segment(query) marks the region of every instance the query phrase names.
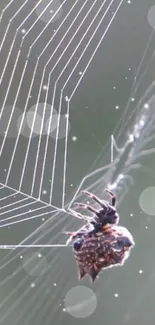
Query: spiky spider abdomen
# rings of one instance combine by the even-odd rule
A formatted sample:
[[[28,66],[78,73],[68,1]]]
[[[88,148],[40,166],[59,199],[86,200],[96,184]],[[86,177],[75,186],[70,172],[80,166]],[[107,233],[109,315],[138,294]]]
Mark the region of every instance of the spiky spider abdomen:
[[[79,278],[82,279],[88,273],[93,283],[101,270],[110,267],[119,265],[123,265],[125,261],[128,257],[131,249],[134,245],[133,239],[131,235],[126,228],[121,227],[117,226],[110,226],[108,229],[110,233],[100,233],[93,235],[90,238],[86,233],[83,238],[83,242],[79,250],[75,250],[74,245],[73,246],[74,255],[76,260],[79,271]]]
[[[79,272],[79,278],[82,279],[87,273],[93,282],[94,282],[97,276],[101,270],[110,267],[119,265],[123,265],[125,261],[128,257],[132,247],[134,246],[134,241],[129,231],[125,228],[118,225],[119,220],[119,216],[116,210],[116,197],[110,190],[106,190],[110,195],[112,199],[111,203],[102,200],[92,193],[86,191],[82,191],[82,192],[92,198],[100,207],[99,211],[95,208],[88,204],[78,203],[78,206],[87,210],[91,211],[93,214],[92,218],[86,216],[80,213],[74,211],[74,216],[75,214],[79,217],[84,220],[88,220],[87,224],[77,231],[68,233],[70,237],[66,244],[72,243],[74,254],[78,266]]]

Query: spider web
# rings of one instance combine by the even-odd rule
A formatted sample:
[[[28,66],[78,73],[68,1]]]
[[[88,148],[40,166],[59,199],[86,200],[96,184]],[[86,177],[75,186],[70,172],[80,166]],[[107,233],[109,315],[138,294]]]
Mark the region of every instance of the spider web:
[[[19,1],[12,0],[3,8],[0,18],[1,32],[0,56],[1,54],[0,78],[1,90],[1,135],[0,158],[1,165],[0,178],[0,228],[12,229],[14,225],[17,231],[13,243],[2,234],[0,248],[5,250],[1,265],[0,270],[2,278],[1,289],[8,287],[13,276],[14,265],[30,248],[34,249],[40,248],[39,252],[44,253],[45,248],[53,248],[46,254],[49,264],[46,270],[46,279],[39,284],[38,288],[32,296],[28,275],[18,283],[15,289],[8,293],[1,303],[2,316],[0,321],[3,325],[6,319],[13,324],[20,324],[39,295],[48,287],[51,267],[53,272],[53,277],[61,279],[63,275],[60,265],[58,249],[62,247],[66,250],[65,239],[60,232],[81,225],[81,221],[76,218],[72,218],[73,213],[70,209],[76,198],[81,200],[80,189],[87,188],[100,196],[104,195],[103,190],[107,187],[118,191],[119,204],[133,183],[132,172],[140,168],[141,164],[140,159],[154,152],[153,144],[154,136],[154,84],[151,79],[149,88],[142,97],[143,90],[142,82],[153,62],[154,52],[148,60],[148,51],[152,44],[153,34],[151,35],[136,74],[128,102],[113,134],[87,173],[82,179],[78,187],[66,198],[66,193],[68,189],[67,176],[71,168],[69,159],[70,137],[70,123],[74,98],[100,46],[106,37],[123,4],[123,0],[92,1],[86,0],[82,3],[78,0],[69,2],[65,0],[55,5],[54,1]],[[31,324],[36,317],[37,312],[44,303],[47,298],[44,293],[27,318],[25,324]],[[140,99],[131,110],[131,102],[135,95]],[[18,277],[22,269],[19,263],[14,275]],[[51,311],[50,316],[43,320],[45,324],[51,324]],[[21,302],[30,297],[26,307],[21,306]],[[59,292],[53,293],[53,303],[58,298]],[[12,321],[12,314],[18,309],[18,316]],[[50,304],[42,310],[45,317]],[[24,240],[19,226],[24,227]],[[59,311],[59,306],[55,305],[54,312]],[[6,249],[11,249],[10,254],[5,253]],[[27,224],[31,224],[31,233]],[[103,167],[103,160],[108,162]],[[18,292],[22,292],[18,300]],[[142,67],[144,71],[140,74]]]
[[[1,16],[1,22],[3,34],[0,48],[2,60],[1,67],[1,111],[0,115],[2,128],[4,133],[1,139],[0,157],[1,161],[1,182],[6,188],[21,194],[25,199],[44,204],[45,208],[50,206],[51,210],[65,211],[66,176],[68,167],[67,158],[70,111],[71,102],[100,45],[104,39],[123,2],[123,1],[87,1],[81,5],[78,0],[68,7],[67,0],[55,6],[53,1],[40,1],[36,3],[24,1],[19,6],[16,1],[10,2],[3,10]],[[57,30],[52,30],[53,34],[51,37],[51,24],[58,16],[62,9],[67,13],[61,19]],[[23,112],[19,110],[21,98],[22,98]],[[105,28],[101,35],[101,29],[104,21]],[[41,19],[45,22],[44,26],[39,23]],[[17,223],[15,215],[11,221]],[[65,141],[59,141],[63,135]],[[101,37],[98,42],[98,32]],[[79,67],[82,71],[79,75]]]

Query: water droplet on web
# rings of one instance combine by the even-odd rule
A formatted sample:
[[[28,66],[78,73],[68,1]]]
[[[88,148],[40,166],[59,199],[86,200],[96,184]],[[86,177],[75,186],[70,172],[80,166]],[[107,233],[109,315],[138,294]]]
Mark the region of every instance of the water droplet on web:
[[[31,283],[30,285],[32,289],[33,288],[35,287],[35,283]]]
[[[73,136],[72,139],[73,142],[77,141],[77,137],[75,136]]]
[[[148,109],[149,107],[148,103],[145,103],[144,106],[144,108]]]
[[[119,295],[120,294],[116,293],[114,295],[115,298],[119,297]]]
[[[24,30],[23,28],[21,31],[22,34],[25,34],[26,32],[25,28]]]

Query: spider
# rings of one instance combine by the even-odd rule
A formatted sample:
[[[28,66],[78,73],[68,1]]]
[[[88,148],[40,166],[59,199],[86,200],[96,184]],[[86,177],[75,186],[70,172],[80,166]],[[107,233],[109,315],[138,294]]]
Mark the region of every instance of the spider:
[[[85,237],[81,249],[77,251],[73,249],[76,262],[78,267],[79,279],[80,281],[87,273],[90,278],[92,283],[93,283],[101,270],[109,268],[114,266],[123,265],[125,261],[129,256],[131,249],[134,245],[133,239],[131,235],[126,228],[115,226],[110,226],[112,231],[107,234],[99,233],[90,237]]]
[[[72,244],[75,258],[78,266],[79,272],[79,277],[80,281],[87,273],[90,277],[92,282],[94,282],[99,272],[103,269],[114,266],[119,265],[123,265],[126,258],[128,258],[131,249],[134,245],[134,241],[132,236],[126,228],[118,226],[119,216],[117,212],[115,207],[116,203],[116,198],[114,194],[110,191],[106,190],[112,198],[112,203],[107,202],[102,200],[95,195],[87,191],[81,191],[90,197],[102,207],[98,210],[87,204],[77,203],[79,206],[90,211],[94,214],[92,218],[86,216],[82,214],[72,211],[75,214],[81,217],[82,219],[87,220],[87,224],[77,231],[75,232],[69,232],[70,237],[66,244],[69,244],[72,240]]]
[[[94,227],[94,232],[100,231],[104,225],[105,226],[107,224],[118,224],[119,220],[119,216],[117,212],[116,211],[115,204],[116,206],[116,196],[112,192],[107,189],[106,188],[106,192],[109,193],[112,198],[112,202],[111,204],[108,202],[102,200],[92,193],[91,193],[87,191],[83,191],[81,192],[87,195],[100,205],[101,209],[97,210],[91,206],[86,204],[81,203],[77,203],[79,206],[90,211],[94,213],[94,217],[92,222],[91,220],[91,223]]]
[[[87,195],[100,205],[101,208],[98,210],[87,204],[79,203],[75,203],[80,207],[86,209],[94,213],[94,216],[90,219],[90,218],[84,215],[77,213],[82,219],[86,220],[89,218],[90,220],[87,224],[87,225],[83,227],[79,230],[76,232],[67,233],[71,235],[71,236],[67,242],[67,244],[73,239],[77,237],[78,237],[78,241],[76,242],[75,240],[74,244],[74,248],[79,250],[82,243],[82,240],[83,234],[88,233],[86,234],[90,236],[103,231],[105,226],[108,224],[118,224],[119,220],[119,216],[117,212],[115,207],[116,203],[116,197],[112,192],[107,189],[106,188],[106,192],[108,192],[112,198],[112,203],[106,202],[108,201],[103,201],[95,195],[94,194],[84,190],[84,191],[81,192]]]

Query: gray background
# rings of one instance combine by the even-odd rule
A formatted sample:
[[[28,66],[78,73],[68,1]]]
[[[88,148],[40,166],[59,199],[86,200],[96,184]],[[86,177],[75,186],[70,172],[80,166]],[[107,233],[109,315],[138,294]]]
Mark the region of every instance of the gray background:
[[[147,149],[154,148],[154,85],[148,94],[144,93],[151,87],[155,71],[154,59],[155,37],[150,38],[153,30],[148,21],[148,11],[154,4],[153,0],[144,1],[136,0],[129,3],[125,0],[122,5],[74,95],[70,103],[68,146],[65,198],[65,205],[71,201],[78,186],[86,175],[110,163],[110,135],[114,134],[118,147],[124,148],[124,157],[120,156],[118,151],[114,149],[114,160],[118,158],[115,171],[110,167],[87,178],[82,187],[89,187],[100,196],[104,196],[104,190],[108,183],[115,183],[119,174],[128,174],[131,178],[119,185],[116,191],[118,198],[118,210],[120,214],[120,223],[131,231],[136,243],[130,257],[123,267],[111,269],[104,272],[92,287],[88,278],[79,283],[74,259],[70,248],[18,248],[11,252],[0,250],[0,324],[10,325],[15,324],[33,325],[60,324],[105,324],[109,325],[138,324],[153,324],[155,316],[154,306],[155,300],[155,268],[154,243],[155,209],[153,200],[154,188],[146,193],[142,211],[139,204],[141,192],[154,185],[154,155],[147,152],[145,159],[138,158],[139,167],[133,172],[127,169],[133,165],[129,158],[129,152],[135,157],[142,151],[145,140],[150,139]],[[18,121],[25,107],[30,112],[36,103],[44,67],[84,2],[79,0],[75,9],[40,59],[27,107],[26,106],[29,90],[37,58],[60,25],[63,19],[75,2],[71,0],[65,3],[61,12],[55,21],[50,23],[33,48],[29,57],[26,72],[17,98],[17,94],[29,48],[46,25],[45,21],[39,20],[24,41],[15,73],[4,107],[4,113],[1,118],[0,133],[2,146],[12,109],[15,110],[0,159],[1,206],[0,241],[1,245],[17,245],[26,238],[25,244],[29,245],[64,244],[66,239],[62,232],[67,229],[76,229],[82,224],[73,217],[60,211],[62,202],[65,140],[63,136],[64,132],[64,125],[60,126],[63,138],[58,140],[57,155],[52,202],[50,202],[50,183],[54,156],[55,134],[50,136],[41,194],[38,200],[46,139],[46,134],[42,135],[35,185],[31,194],[32,180],[39,136],[33,135],[22,185],[18,193],[30,130],[26,125],[20,137],[9,178],[5,181],[18,133]],[[99,42],[108,24],[120,1],[116,0],[95,35],[90,46],[72,75],[63,93],[61,116],[67,113],[66,96],[70,96],[87,64]],[[85,313],[85,307],[80,307],[76,318],[63,310],[68,302],[64,300],[69,291],[80,284],[93,290],[97,298],[97,306],[93,312],[94,301],[87,307],[93,313],[88,317],[82,317]],[[98,0],[92,11],[56,68],[51,78],[47,102],[51,105],[54,84],[60,73],[102,4],[103,0]],[[11,22],[0,56],[0,74],[2,74],[12,41],[19,26],[37,2],[31,0]],[[58,112],[61,89],[74,67],[110,2],[108,0],[104,9],[102,9],[84,41],[58,83],[54,105]],[[0,103],[2,108],[23,35],[19,30],[0,88]],[[47,84],[49,73],[94,2],[90,0],[52,59],[46,71],[43,85]],[[143,115],[143,105],[148,100],[151,104],[151,109],[147,116],[148,120],[144,131],[135,142],[126,148],[127,138]],[[0,37],[2,41],[11,18],[26,1],[14,0],[6,10],[0,23]],[[73,304],[82,299],[77,288],[69,298]],[[37,18],[36,11],[22,28],[28,30]],[[42,89],[38,103],[44,103],[46,91]],[[1,12],[10,1],[0,1]],[[49,118],[51,106],[46,112],[46,119]],[[38,111],[41,117],[43,107],[39,106]],[[49,9],[48,14],[44,16],[44,20],[49,21]],[[52,9],[56,10],[60,6],[57,2]],[[136,94],[129,95],[132,87]],[[150,206],[153,212],[146,214]],[[137,76],[137,70],[141,62],[140,69]],[[138,104],[144,94],[143,102]],[[52,212],[57,206],[57,213]],[[84,201],[85,197],[81,196],[80,200]],[[82,288],[82,296],[86,289]],[[131,97],[136,98],[132,103]],[[129,99],[130,105],[126,106]],[[75,142],[73,137],[78,137]],[[118,105],[119,109],[114,108]]]

